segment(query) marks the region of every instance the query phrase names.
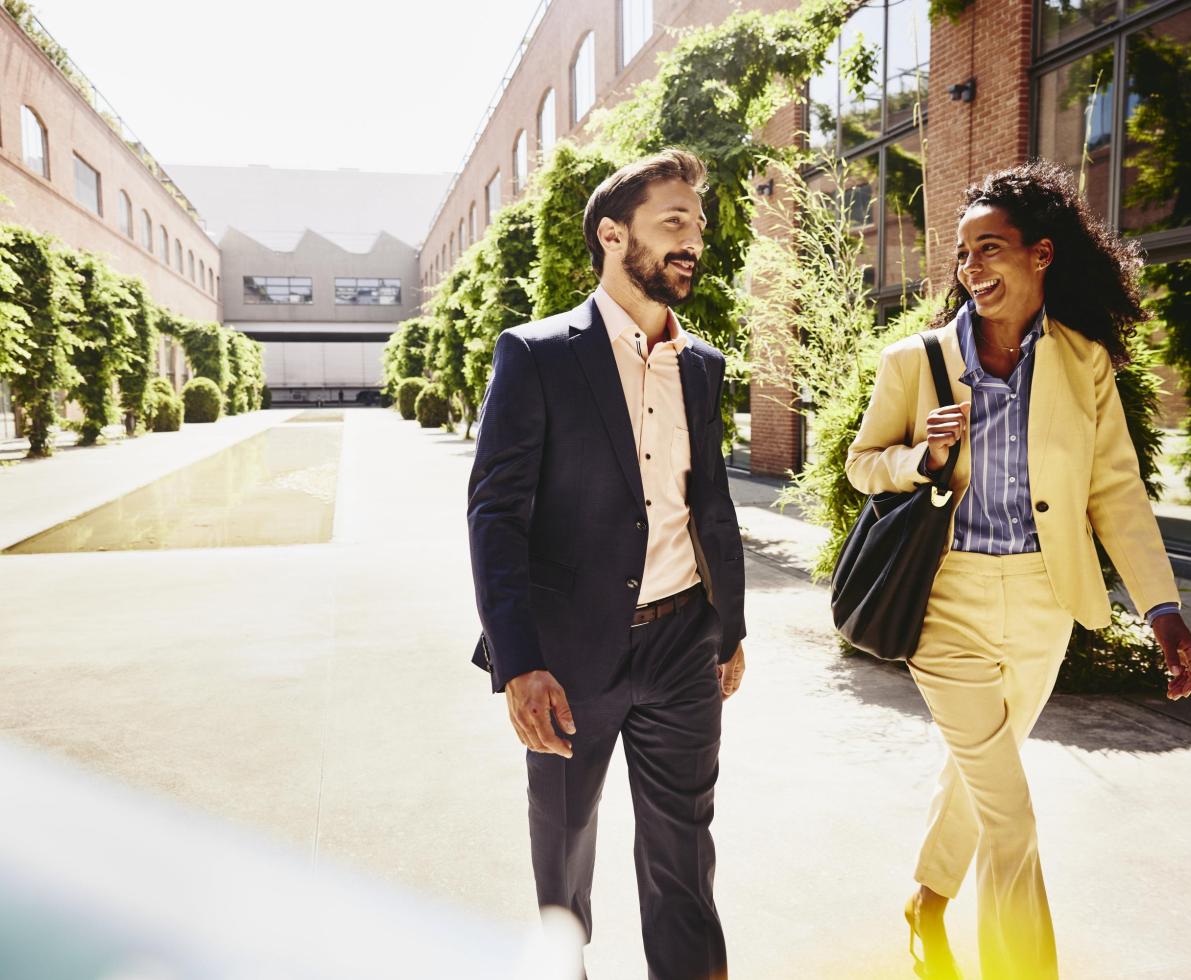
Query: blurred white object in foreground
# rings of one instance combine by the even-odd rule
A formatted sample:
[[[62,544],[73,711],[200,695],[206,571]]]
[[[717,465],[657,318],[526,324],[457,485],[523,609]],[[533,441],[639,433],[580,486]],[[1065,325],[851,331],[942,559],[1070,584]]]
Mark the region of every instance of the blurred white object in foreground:
[[[575,919],[560,909],[537,931],[496,923],[325,863],[316,868],[279,845],[166,801],[111,783],[29,750],[0,742],[0,783],[7,801],[0,817],[0,977],[21,980],[342,980],[449,978],[517,980],[575,980],[580,974],[582,933]]]

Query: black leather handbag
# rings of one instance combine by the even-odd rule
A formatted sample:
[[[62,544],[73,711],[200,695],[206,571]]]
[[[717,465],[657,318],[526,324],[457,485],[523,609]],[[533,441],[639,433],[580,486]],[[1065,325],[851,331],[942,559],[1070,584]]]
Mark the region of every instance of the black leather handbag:
[[[954,502],[950,482],[960,451],[959,441],[950,447],[947,463],[930,481],[907,493],[887,492],[872,494],[848,535],[833,571],[831,605],[835,627],[851,645],[884,660],[908,660],[917,648],[932,586],[947,539]],[[922,334],[940,407],[953,404],[952,390],[937,336]]]

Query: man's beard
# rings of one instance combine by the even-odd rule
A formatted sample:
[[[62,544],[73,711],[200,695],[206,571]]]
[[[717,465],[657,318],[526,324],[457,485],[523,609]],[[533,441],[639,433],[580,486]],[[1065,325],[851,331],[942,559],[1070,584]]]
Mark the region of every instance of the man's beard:
[[[690,252],[670,252],[660,261],[654,260],[642,243],[630,233],[622,266],[629,278],[648,299],[667,306],[677,306],[689,299],[699,276],[699,269],[696,257]],[[667,263],[671,260],[690,260],[694,262],[694,270],[691,278],[679,277],[676,283],[667,274]]]

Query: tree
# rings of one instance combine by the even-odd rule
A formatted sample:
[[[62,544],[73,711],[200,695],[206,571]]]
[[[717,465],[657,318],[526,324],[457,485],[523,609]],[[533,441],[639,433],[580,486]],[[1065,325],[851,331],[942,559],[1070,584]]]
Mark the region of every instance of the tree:
[[[51,239],[28,229],[13,227],[6,248],[16,275],[8,302],[22,308],[28,317],[21,354],[15,360],[9,379],[14,398],[25,418],[31,456],[47,456],[52,453],[51,432],[58,421],[56,394],[76,384],[79,375],[69,359],[80,342],[73,329],[83,309],[79,291],[80,277],[71,270]]]
[[[121,406],[126,416],[126,430],[128,435],[134,435],[144,424],[147,417],[147,388],[150,378],[156,374],[159,332],[157,328],[158,313],[142,280],[138,278],[125,278],[123,284],[133,303],[130,320],[134,333],[134,338],[130,345],[130,355],[117,377],[121,398]]]
[[[103,428],[118,421],[115,381],[126,371],[135,355],[136,329],[134,322],[136,299],[127,289],[123,278],[114,273],[103,261],[88,253],[67,253],[62,256],[67,266],[78,276],[82,310],[73,330],[78,342],[70,357],[77,374],[67,393],[82,409],[84,417],[80,432],[80,444],[89,446],[97,441]]]

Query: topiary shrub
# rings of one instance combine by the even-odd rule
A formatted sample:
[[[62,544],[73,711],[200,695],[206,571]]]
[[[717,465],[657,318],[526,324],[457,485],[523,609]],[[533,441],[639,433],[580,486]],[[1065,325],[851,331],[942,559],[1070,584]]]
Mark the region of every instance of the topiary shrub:
[[[182,389],[181,396],[184,406],[184,418],[186,423],[208,423],[217,421],[223,413],[223,400],[217,385],[208,378],[192,378]]]
[[[422,428],[438,428],[447,424],[450,420],[449,399],[441,387],[435,384],[428,384],[417,397],[415,404],[415,412],[417,420]]]
[[[404,419],[411,420],[417,418],[416,407],[417,399],[429,385],[427,379],[420,377],[404,378],[397,387],[397,403],[400,414]]]
[[[154,432],[169,432],[178,431],[181,427],[184,415],[184,406],[181,398],[175,395],[165,395],[159,389],[155,389],[147,396],[146,423],[148,429]]]

